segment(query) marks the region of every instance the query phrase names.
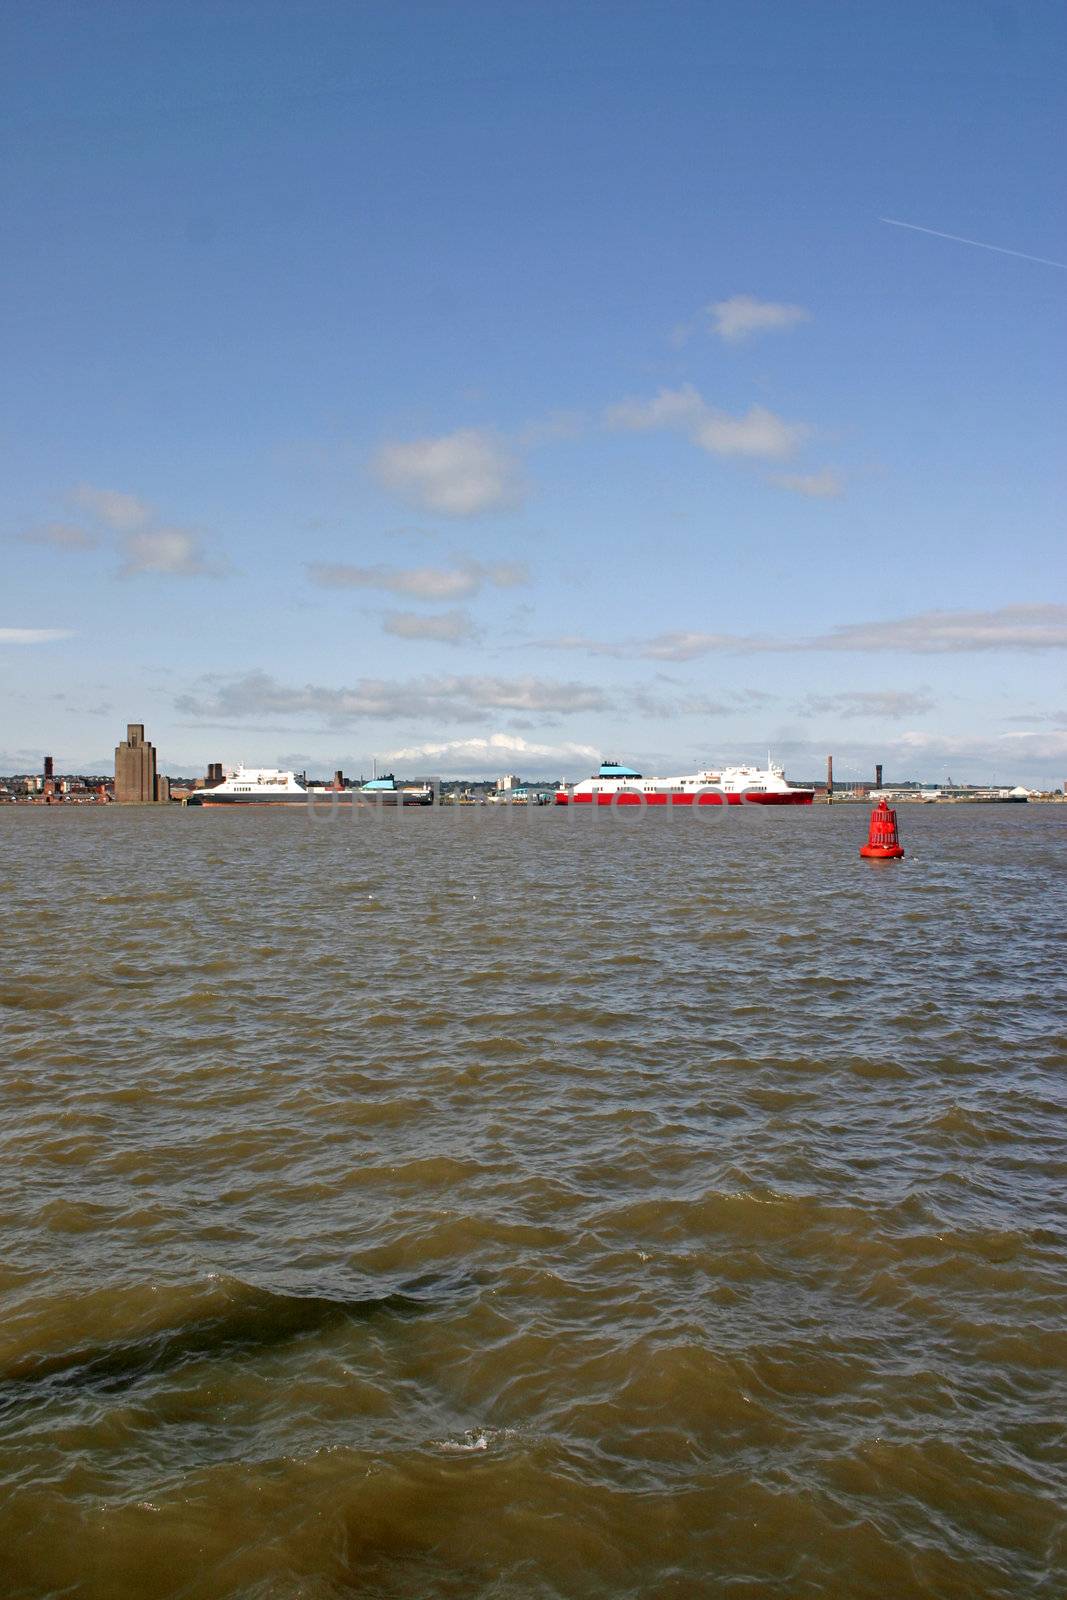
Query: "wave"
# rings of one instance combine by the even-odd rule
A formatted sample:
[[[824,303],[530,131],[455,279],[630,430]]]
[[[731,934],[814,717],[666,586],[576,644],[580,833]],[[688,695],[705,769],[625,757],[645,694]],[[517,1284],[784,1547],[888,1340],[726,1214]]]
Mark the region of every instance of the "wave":
[[[8,1389],[8,1399],[28,1386],[91,1387],[108,1392],[179,1367],[198,1358],[240,1358],[343,1323],[361,1323],[381,1316],[410,1317],[424,1313],[434,1302],[434,1290],[453,1283],[441,1275],[427,1274],[380,1295],[342,1296],[305,1291],[285,1292],[258,1286],[233,1278],[212,1277],[208,1287],[165,1292],[164,1305],[176,1299],[179,1316],[170,1315],[154,1326],[41,1354],[35,1352],[11,1359],[0,1371],[0,1389]]]

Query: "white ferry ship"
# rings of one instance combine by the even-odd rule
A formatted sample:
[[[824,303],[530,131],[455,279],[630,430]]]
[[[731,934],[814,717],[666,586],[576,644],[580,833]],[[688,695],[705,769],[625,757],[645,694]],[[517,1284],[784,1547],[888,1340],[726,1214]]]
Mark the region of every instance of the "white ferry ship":
[[[674,777],[647,777],[637,770],[614,761],[606,761],[601,764],[598,774],[575,785],[561,785],[554,796],[557,804],[689,806],[694,805],[811,805],[815,789],[791,785],[786,781],[783,768],[769,759],[765,768],[743,765],[701,770],[696,773]]]
[[[188,796],[186,804],[203,807],[259,806],[326,806],[363,804],[388,806],[429,805],[434,801],[430,786],[400,786],[392,774],[376,778],[358,787],[338,789],[330,785],[310,784],[298,778],[294,772],[279,769],[239,767],[219,785],[197,790]]]

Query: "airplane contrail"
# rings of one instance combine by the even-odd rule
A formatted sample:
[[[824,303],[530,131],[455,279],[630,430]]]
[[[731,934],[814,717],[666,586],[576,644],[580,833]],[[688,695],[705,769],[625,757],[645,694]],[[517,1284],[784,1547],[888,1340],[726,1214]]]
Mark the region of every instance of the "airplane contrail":
[[[1046,258],[1037,257],[1026,253],[963,237],[894,219],[880,217],[879,222],[966,244],[998,253],[1004,254],[1039,264],[1048,265],[1061,270],[1067,270],[1067,264]]]

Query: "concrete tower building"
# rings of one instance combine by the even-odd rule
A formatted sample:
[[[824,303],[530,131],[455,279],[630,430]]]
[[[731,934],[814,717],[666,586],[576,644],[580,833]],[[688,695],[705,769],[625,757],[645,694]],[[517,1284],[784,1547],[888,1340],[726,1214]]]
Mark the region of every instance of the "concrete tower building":
[[[153,745],[144,739],[144,725],[130,723],[127,730],[127,738],[115,748],[115,784],[114,795],[116,802],[131,804],[156,802],[158,795],[156,768],[156,753]]]

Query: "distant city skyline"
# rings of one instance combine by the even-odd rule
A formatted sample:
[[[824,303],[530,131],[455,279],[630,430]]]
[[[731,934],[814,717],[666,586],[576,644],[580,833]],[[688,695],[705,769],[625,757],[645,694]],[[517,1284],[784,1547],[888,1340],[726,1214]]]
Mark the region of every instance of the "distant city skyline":
[[[106,771],[127,722],[145,723],[164,772],[198,773],[209,760],[358,773],[378,764],[446,776],[585,776],[603,755],[665,773],[774,755],[794,778],[817,777],[832,750],[838,781],[886,776],[1060,785],[1067,776],[1067,638],[1062,431],[1067,232],[1056,184],[1064,122],[1067,15],[1044,0],[986,8],[690,3],[507,6],[482,0],[376,6],[248,0],[152,8],[124,0],[83,8],[15,0],[0,15],[6,316],[0,626],[0,770]]]

